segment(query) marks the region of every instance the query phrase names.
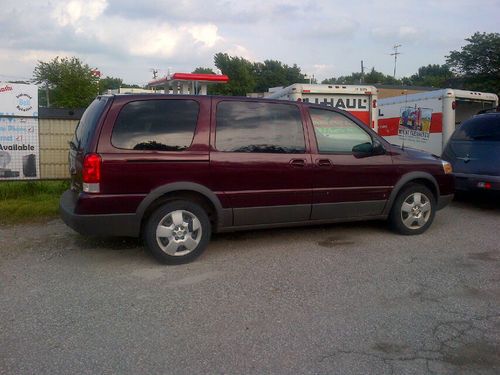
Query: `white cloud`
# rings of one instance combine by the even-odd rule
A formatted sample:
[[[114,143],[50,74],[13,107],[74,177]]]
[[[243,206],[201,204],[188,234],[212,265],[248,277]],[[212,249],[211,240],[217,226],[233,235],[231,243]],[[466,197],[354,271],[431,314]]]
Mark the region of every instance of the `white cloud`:
[[[391,26],[386,26],[376,27],[371,30],[373,37],[380,40],[385,40],[395,42],[417,42],[427,40],[429,36],[426,30],[416,28],[411,26],[402,25],[400,26],[395,25]]]
[[[216,25],[212,24],[206,24],[204,25],[193,25],[187,28],[188,31],[195,40],[195,41],[203,43],[207,47],[213,47],[217,41],[221,39],[218,35],[218,29]]]
[[[52,15],[56,20],[60,26],[75,25],[82,19],[86,21],[86,22],[95,20],[102,14],[108,5],[106,0],[72,0],[68,2],[63,2],[56,5],[52,13]]]
[[[418,30],[414,27],[408,26],[400,26],[398,32],[399,36],[403,39],[410,40],[415,39],[422,35],[423,35],[422,31]]]
[[[155,27],[151,27],[131,35],[127,42],[127,48],[130,53],[134,55],[147,56],[155,56],[168,57],[175,53],[176,47],[180,38],[180,36],[178,32],[167,25],[160,25]]]
[[[255,61],[256,59],[255,55],[248,49],[245,47],[241,45],[237,44],[233,44],[233,45],[222,51],[232,56],[235,56],[242,57],[250,61]]]
[[[105,0],[71,0],[70,2],[57,4],[52,13],[59,25],[73,31],[79,38],[96,42],[115,50],[120,50],[124,53],[139,56],[169,58],[186,50],[185,45],[199,44],[205,48],[212,48],[222,39],[218,34],[218,27],[214,24],[197,24],[183,23],[175,25],[164,21],[155,20],[127,19],[121,16],[103,14],[108,4]]]
[[[15,76],[30,75],[38,59],[46,61],[56,56],[77,56],[90,65],[99,67],[105,74],[118,76],[129,82],[146,82],[150,77],[149,69],[173,67],[171,71],[190,71],[198,66],[213,67],[213,55],[218,52],[224,52],[253,61],[275,59],[290,65],[296,63],[307,73],[320,78],[349,74],[359,70],[359,61],[364,60],[366,66],[388,73],[392,72],[393,60],[389,54],[394,43],[403,44],[397,70],[404,72],[415,72],[418,67],[432,63],[443,63],[445,54],[464,45],[464,39],[476,31],[499,32],[500,26],[493,14],[500,13],[500,2],[496,0],[484,0],[484,6],[465,0],[402,0],[398,2],[321,0],[272,0],[243,2],[239,0],[151,0],[140,2],[133,0],[33,0],[14,1],[0,0],[2,7],[0,14],[0,73]]]

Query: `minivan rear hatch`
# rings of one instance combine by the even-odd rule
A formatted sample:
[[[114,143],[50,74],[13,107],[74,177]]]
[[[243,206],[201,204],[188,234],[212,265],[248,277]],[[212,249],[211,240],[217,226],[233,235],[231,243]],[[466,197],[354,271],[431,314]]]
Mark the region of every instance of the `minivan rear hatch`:
[[[94,151],[91,147],[99,123],[109,104],[112,100],[112,96],[99,96],[91,103],[84,113],[77,126],[73,138],[70,142],[69,159],[69,169],[71,181],[71,190],[80,192],[83,189],[82,176],[83,161],[86,154]]]
[[[464,173],[484,175],[500,175],[500,114],[493,114],[489,115],[479,115],[463,123],[455,132],[451,138],[442,156],[453,163],[453,169],[455,173]]]

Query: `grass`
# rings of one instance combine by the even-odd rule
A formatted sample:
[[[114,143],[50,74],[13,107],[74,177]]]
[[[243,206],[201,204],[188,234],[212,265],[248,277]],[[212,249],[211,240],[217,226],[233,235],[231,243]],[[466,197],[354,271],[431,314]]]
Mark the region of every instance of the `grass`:
[[[59,199],[64,190],[69,189],[69,181],[0,181],[0,225],[13,224],[47,220],[58,216],[58,209]]]

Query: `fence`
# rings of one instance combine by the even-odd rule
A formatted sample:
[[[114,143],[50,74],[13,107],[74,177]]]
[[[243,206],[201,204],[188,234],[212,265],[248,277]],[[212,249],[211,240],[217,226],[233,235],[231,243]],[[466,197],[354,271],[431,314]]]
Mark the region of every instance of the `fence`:
[[[68,142],[72,139],[77,124],[83,113],[83,109],[74,110],[47,108],[40,108],[39,115],[39,131],[40,153],[40,175],[41,179],[69,179],[68,154],[69,146]]]

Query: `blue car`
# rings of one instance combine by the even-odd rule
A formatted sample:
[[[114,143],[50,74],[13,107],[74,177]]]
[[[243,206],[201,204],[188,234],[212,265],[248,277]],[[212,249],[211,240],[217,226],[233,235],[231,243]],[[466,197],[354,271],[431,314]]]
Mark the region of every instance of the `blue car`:
[[[477,115],[464,122],[457,128],[447,144],[441,157],[452,164],[455,177],[455,186],[456,190],[468,191],[477,190],[493,190],[500,191],[500,112],[492,112]]]

